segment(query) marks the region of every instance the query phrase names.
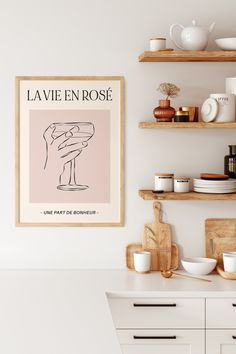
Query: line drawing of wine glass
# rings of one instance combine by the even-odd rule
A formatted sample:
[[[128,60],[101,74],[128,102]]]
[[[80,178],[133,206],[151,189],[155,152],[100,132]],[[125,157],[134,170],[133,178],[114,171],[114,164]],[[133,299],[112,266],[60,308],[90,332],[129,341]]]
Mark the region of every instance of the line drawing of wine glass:
[[[64,147],[71,147],[73,152],[73,145],[76,145],[78,143],[85,143],[90,140],[93,136],[95,132],[95,127],[93,123],[89,122],[56,122],[51,125],[54,129],[51,136],[53,140],[70,132],[69,138],[65,141],[66,142],[58,147],[61,149]],[[77,157],[64,164],[63,170],[59,177],[59,183],[56,189],[63,191],[80,191],[85,190],[89,188],[89,186],[84,184],[77,184],[76,167],[76,161]],[[69,172],[69,179],[67,184],[62,184],[61,179],[67,163],[70,165]],[[47,152],[46,163],[48,156],[48,147]],[[49,129],[47,128],[44,133]],[[83,151],[81,149],[80,153]]]

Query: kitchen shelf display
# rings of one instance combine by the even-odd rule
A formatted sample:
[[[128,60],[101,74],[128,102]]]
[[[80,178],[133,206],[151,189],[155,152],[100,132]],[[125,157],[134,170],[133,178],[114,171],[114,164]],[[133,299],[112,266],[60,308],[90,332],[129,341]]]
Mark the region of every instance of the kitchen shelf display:
[[[236,200],[236,193],[221,194],[199,193],[195,192],[183,193],[168,192],[160,193],[153,193],[152,190],[139,190],[139,195],[142,199],[147,200]]]
[[[236,51],[178,51],[166,50],[164,51],[146,51],[139,56],[139,62],[236,62]],[[219,194],[191,192],[185,193],[166,192],[162,193],[155,193],[151,190],[139,190],[139,196],[145,200],[218,200],[236,200],[236,193]],[[236,122],[222,123],[210,122],[212,123],[198,122],[165,122],[145,121],[139,123],[139,128],[146,129],[167,129],[184,128],[211,129],[220,129],[225,128],[229,129],[236,128]]]
[[[236,51],[146,51],[139,56],[139,62],[236,62]]]

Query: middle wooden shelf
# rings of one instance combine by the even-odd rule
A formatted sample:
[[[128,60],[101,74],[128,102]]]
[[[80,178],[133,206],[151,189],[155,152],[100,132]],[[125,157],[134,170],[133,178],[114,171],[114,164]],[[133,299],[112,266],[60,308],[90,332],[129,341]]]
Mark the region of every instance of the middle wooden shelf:
[[[142,199],[147,200],[236,200],[236,193],[219,194],[203,193],[192,192],[184,193],[167,192],[161,193],[155,193],[151,190],[139,190],[139,195]]]

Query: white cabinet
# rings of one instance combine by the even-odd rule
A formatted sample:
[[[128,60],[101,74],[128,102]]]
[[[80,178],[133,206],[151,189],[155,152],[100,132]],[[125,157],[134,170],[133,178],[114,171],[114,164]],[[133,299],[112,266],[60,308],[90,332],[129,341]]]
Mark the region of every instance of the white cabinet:
[[[117,334],[123,354],[205,354],[205,298],[200,298],[131,298],[133,297],[126,298],[108,297],[108,300]]]
[[[221,328],[236,328],[236,298],[218,298],[214,299],[207,299],[206,302],[206,327],[210,329]]]
[[[123,354],[191,354],[205,354],[205,330],[118,330],[117,333],[121,346]]]
[[[206,299],[206,352],[210,354],[212,353],[217,354],[236,354],[236,298],[216,298],[214,299]]]
[[[215,298],[201,297],[197,298],[163,297],[133,297],[108,297],[108,299],[116,331],[123,354],[236,354],[236,297],[220,298]]]
[[[112,314],[114,323],[116,328],[163,328],[182,328],[204,328],[205,324],[205,299],[179,298],[160,298],[156,299],[138,298],[113,298],[108,299]]]
[[[206,353],[209,354],[235,354],[236,352],[236,330],[224,330],[218,329],[220,330],[207,330],[206,333]]]

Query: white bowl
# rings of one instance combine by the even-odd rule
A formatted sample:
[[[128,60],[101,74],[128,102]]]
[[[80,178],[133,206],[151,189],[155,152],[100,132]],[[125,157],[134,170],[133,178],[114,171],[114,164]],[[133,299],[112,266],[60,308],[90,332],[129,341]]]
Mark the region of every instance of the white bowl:
[[[182,260],[181,261],[181,262],[184,268],[188,273],[196,275],[205,275],[211,273],[215,267],[217,262],[215,259],[207,258],[186,258]]]
[[[218,46],[223,50],[233,51],[236,50],[236,37],[232,37],[234,38],[224,38],[216,39],[215,41]]]

